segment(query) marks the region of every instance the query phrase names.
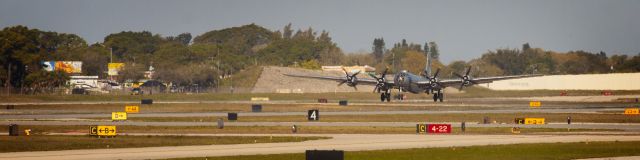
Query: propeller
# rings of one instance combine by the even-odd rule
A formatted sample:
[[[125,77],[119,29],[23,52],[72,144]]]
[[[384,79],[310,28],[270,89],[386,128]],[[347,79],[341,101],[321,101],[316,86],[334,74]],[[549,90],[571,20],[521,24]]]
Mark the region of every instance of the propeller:
[[[437,78],[439,74],[440,70],[440,68],[438,68],[434,74],[433,77],[429,78],[427,75],[427,79],[428,77],[431,83],[432,87],[441,86],[441,85]]]
[[[386,76],[388,69],[388,67],[382,72],[381,77],[378,77],[372,74],[367,74],[371,77],[375,79],[376,79],[377,82],[375,87],[373,91],[375,94],[376,90],[379,94],[382,88],[383,89],[387,89],[385,88],[387,84],[386,81]]]
[[[477,82],[472,79],[469,75],[471,68],[472,67],[468,67],[466,71],[464,76],[457,73],[452,73],[456,76],[462,79],[462,82],[459,88],[459,90],[463,90],[461,89],[465,86],[467,86],[471,84],[478,84]]]
[[[423,70],[423,72],[421,74],[422,76],[431,82],[431,79],[428,72],[426,71],[428,70]],[[428,86],[425,91],[426,94],[430,94],[431,92],[431,86]]]
[[[353,87],[356,91],[358,90],[356,86],[358,81],[356,76],[362,71],[359,71],[351,75],[349,75],[349,74],[343,66],[342,69],[344,72],[346,76],[346,80],[341,81],[338,85],[339,86],[343,85],[341,84],[347,83],[347,85]]]
[[[425,69],[422,73],[423,77],[429,80],[430,84],[425,91],[425,93],[429,94],[435,87],[442,86],[440,82],[439,82],[437,78],[439,74],[440,70],[440,68],[439,67],[431,78]]]

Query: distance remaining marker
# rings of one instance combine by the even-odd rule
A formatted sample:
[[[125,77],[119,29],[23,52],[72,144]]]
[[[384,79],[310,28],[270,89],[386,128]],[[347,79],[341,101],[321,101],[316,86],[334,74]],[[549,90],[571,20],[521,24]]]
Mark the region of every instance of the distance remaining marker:
[[[308,115],[307,117],[309,121],[318,121],[319,119],[319,110],[308,110]]]

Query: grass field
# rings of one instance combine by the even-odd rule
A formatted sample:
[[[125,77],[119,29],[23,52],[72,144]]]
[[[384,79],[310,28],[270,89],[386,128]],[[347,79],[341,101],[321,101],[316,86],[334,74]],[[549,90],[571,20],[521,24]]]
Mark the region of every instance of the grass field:
[[[154,147],[167,146],[209,145],[230,144],[264,143],[295,142],[323,139],[327,139],[327,137],[274,137],[262,136],[258,137],[254,136],[219,136],[215,137],[197,136],[119,136],[112,138],[101,138],[86,136],[56,136],[37,135],[33,136],[0,136],[0,152],[44,151],[82,149],[95,149],[118,148]]]
[[[19,105],[14,107],[13,111],[25,112],[21,114],[40,114],[55,111],[53,114],[73,113],[107,113],[119,111],[124,111],[125,105],[136,105],[140,106],[140,112],[144,113],[191,112],[251,112],[251,104],[246,104],[230,103],[226,104],[214,103],[195,103],[191,104],[155,104],[151,105],[129,104],[68,104],[62,105],[58,104],[48,105]],[[487,109],[489,108],[481,106],[450,106],[442,107],[435,104],[415,105],[406,105],[393,103],[386,105],[360,105],[340,106],[336,104],[263,104],[262,112],[305,112],[311,109],[320,109],[323,111],[380,111],[403,110],[472,110]],[[498,105],[492,107],[488,109],[497,109],[503,108]],[[522,103],[522,107],[527,107],[528,103]]]
[[[355,100],[378,100],[380,95],[368,92],[343,92],[341,93],[313,93],[295,94],[273,93],[237,93],[233,94],[227,93],[221,93],[213,94],[209,93],[193,94],[164,94],[142,95],[112,95],[108,94],[100,95],[0,95],[0,99],[4,102],[41,102],[64,101],[138,101],[142,99],[152,99],[162,101],[213,101],[236,100],[250,100],[251,97],[268,97],[272,100],[283,100],[314,101],[320,98],[328,98],[332,103],[342,99]],[[559,96],[562,91],[554,90],[511,91],[494,91],[477,87],[470,87],[465,89],[466,93],[454,94],[446,94],[446,98],[472,98],[495,97],[520,97],[543,96]],[[569,96],[601,95],[601,91],[597,90],[578,90],[574,91],[568,91]],[[409,99],[430,99],[432,95],[420,94],[406,94]],[[616,95],[625,95],[640,94],[640,90],[632,91],[627,91],[622,90],[618,91],[611,91]]]
[[[529,109],[529,101],[483,101],[475,102],[467,100],[468,101],[452,101],[444,103],[409,103],[405,102],[393,103],[352,103],[348,106],[340,106],[336,103],[329,103],[325,104],[315,103],[296,103],[274,104],[256,102],[254,103],[263,105],[262,112],[305,112],[311,109],[319,109],[324,112],[347,111],[397,111],[420,110],[430,111],[471,110],[487,110],[510,109],[518,108],[525,109]],[[125,105],[136,105],[140,106],[140,113],[160,113],[179,112],[183,113],[190,112],[251,112],[251,103],[170,103],[158,103],[150,105],[142,105],[135,103],[111,104],[39,104],[17,105],[11,110],[6,110],[11,114],[57,114],[80,113],[107,113],[119,111],[124,111]],[[632,103],[612,102],[592,102],[588,103],[576,102],[544,102],[543,108],[577,107],[586,105],[593,106],[632,106]]]
[[[254,87],[254,86],[261,74],[263,70],[263,66],[250,66],[245,69],[241,71],[240,71],[233,75],[233,79],[224,79],[220,82],[219,86],[228,86],[243,87],[250,88]]]
[[[247,127],[241,126],[228,126],[223,129],[218,129],[215,127],[200,126],[192,127],[187,127],[141,126],[117,126],[118,132],[122,134],[129,133],[160,133],[183,134],[191,133],[192,134],[288,134],[292,133],[290,127],[286,126],[276,126],[272,127],[262,126],[251,126]],[[298,133],[301,134],[416,134],[416,127],[378,127],[356,126],[341,127],[335,126],[331,127],[313,126],[298,126]],[[20,126],[20,130],[31,129],[31,134],[40,135],[50,133],[75,133],[88,134],[89,130],[89,126]],[[563,133],[577,133],[587,131],[617,131],[619,130],[588,129],[573,129],[569,130],[565,129],[541,128],[521,128],[521,134],[546,134],[550,132]],[[511,134],[511,128],[506,127],[488,128],[479,128],[467,127],[465,134]],[[453,126],[452,130],[452,134],[463,134],[458,126]],[[7,127],[1,127],[0,132],[7,132]]]
[[[570,116],[573,123],[585,123],[589,122],[604,123],[640,123],[638,116],[630,116],[619,113],[541,113],[475,113],[473,114],[404,114],[382,115],[321,115],[320,122],[459,122],[463,121],[468,122],[482,122],[485,116],[489,117],[490,121],[500,123],[514,123],[514,118],[545,118],[545,122],[567,122],[567,117]],[[132,117],[127,120],[134,121],[167,122],[215,122],[219,118],[226,120],[227,116],[219,117],[215,117]],[[237,122],[304,122],[308,121],[306,115],[292,116],[244,116],[240,113]],[[97,118],[107,120],[110,118]]]
[[[552,160],[568,160],[584,158],[610,157],[623,156],[635,156],[640,155],[640,147],[638,147],[638,142],[592,142],[586,143],[581,142],[577,143],[550,143],[528,144],[499,145],[461,147],[439,148],[408,149],[367,151],[345,152],[345,160],[421,160],[425,159],[434,160],[484,160],[488,159],[503,160],[511,159],[516,160],[537,160],[541,159]],[[303,152],[298,154],[285,154],[263,155],[240,156],[220,157],[192,158],[172,159],[175,160],[252,160],[256,159],[265,160],[297,160],[306,159]]]

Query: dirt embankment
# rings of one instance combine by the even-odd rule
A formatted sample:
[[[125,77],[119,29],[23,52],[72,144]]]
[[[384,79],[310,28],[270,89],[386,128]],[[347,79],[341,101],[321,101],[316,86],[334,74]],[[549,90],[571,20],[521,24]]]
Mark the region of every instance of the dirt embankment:
[[[354,88],[344,84],[342,86],[338,86],[339,82],[330,80],[324,80],[309,78],[303,78],[286,76],[285,74],[307,75],[322,76],[331,76],[342,77],[346,75],[342,72],[325,71],[317,70],[312,70],[297,68],[267,66],[263,68],[263,70],[252,91],[254,93],[310,93],[333,92],[356,92]],[[358,92],[372,92],[375,86],[369,85],[357,85]],[[360,73],[357,78],[369,78],[366,74]]]

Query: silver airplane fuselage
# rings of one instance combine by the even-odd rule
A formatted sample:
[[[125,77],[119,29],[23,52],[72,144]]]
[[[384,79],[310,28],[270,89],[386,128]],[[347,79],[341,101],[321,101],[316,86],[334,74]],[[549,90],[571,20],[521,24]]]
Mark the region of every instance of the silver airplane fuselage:
[[[431,87],[431,85],[421,86],[414,82],[425,81],[429,81],[429,79],[410,73],[406,71],[401,71],[403,72],[396,73],[394,78],[394,82],[401,91],[405,92],[416,93],[414,94],[421,93],[425,93],[425,91]]]

